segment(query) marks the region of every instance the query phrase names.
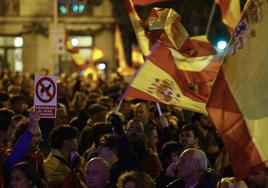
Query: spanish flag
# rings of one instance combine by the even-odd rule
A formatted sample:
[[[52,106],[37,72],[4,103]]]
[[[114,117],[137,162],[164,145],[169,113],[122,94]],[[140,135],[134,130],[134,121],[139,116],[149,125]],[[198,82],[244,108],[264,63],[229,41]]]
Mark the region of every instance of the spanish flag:
[[[147,59],[143,65],[136,74],[123,96],[124,99],[129,100],[135,98],[137,98],[154,102],[176,105],[180,107],[205,114],[206,114],[205,104],[206,98],[201,96],[194,91],[189,88],[187,83],[181,78],[176,65],[174,57],[170,49],[160,43],[159,45],[155,46],[153,52]]]
[[[68,35],[66,33],[65,38],[65,45],[66,49],[71,55],[73,61],[75,65],[82,69],[85,69],[83,68],[87,67],[86,62],[84,58],[80,52],[79,53],[79,49],[73,46],[70,39]]]
[[[211,95],[207,104],[207,110],[224,143],[225,148],[230,155],[231,162],[234,173],[237,178],[246,178],[253,170],[257,170],[267,165],[268,157],[268,149],[267,145],[268,141],[268,78],[268,65],[267,61],[268,55],[268,1],[249,0],[245,6],[240,22],[236,28],[235,32],[231,41],[222,66],[212,89]]]
[[[222,16],[222,20],[223,22],[229,29],[230,34],[234,34],[233,33],[235,29],[235,28],[239,22],[241,14],[240,4],[240,0],[215,0],[215,4],[216,2],[220,7]]]

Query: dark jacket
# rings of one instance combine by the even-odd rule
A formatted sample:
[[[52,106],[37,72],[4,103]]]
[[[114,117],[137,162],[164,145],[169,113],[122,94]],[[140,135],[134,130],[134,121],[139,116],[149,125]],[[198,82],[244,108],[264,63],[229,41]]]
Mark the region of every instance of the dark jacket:
[[[208,170],[208,171],[204,173],[202,177],[201,177],[199,182],[195,188],[215,188],[217,187],[217,183],[219,182],[221,178],[220,175],[219,175],[214,172],[210,170]],[[169,184],[168,184],[166,188],[185,188],[185,184],[183,180],[180,178],[177,179]]]

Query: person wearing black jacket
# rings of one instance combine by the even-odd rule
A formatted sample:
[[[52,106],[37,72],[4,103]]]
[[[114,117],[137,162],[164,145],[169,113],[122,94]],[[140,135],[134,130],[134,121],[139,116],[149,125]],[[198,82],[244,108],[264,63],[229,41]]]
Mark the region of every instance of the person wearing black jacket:
[[[179,177],[179,178],[169,184],[168,184],[166,188],[216,188],[217,186],[218,181],[220,180],[220,176],[208,169],[208,163],[207,158],[204,152],[198,149],[192,148],[183,151],[181,155],[180,154],[180,159],[178,163],[172,163],[167,169],[166,174],[169,176],[175,177]]]

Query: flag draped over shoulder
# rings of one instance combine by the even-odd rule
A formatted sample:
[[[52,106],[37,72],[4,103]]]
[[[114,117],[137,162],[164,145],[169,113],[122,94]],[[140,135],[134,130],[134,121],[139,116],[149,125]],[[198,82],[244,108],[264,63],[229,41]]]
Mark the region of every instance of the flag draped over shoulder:
[[[169,0],[133,0],[133,2],[135,5],[144,6],[155,3],[167,1],[171,1]]]
[[[234,30],[240,19],[240,15],[241,11],[240,6],[240,0],[215,0],[215,4],[216,3],[220,6],[222,17],[222,19],[223,23],[227,25],[231,34],[233,34]]]
[[[267,62],[268,54],[268,39],[267,35],[268,31],[268,1],[253,0],[249,0],[245,6],[240,23],[238,24],[222,66],[215,82],[209,99],[207,105],[207,110],[223,141],[226,149],[229,154],[234,173],[237,178],[242,178],[247,177],[254,168],[259,168],[264,167],[268,160],[268,149],[267,145],[268,141],[268,87],[268,66]]]
[[[171,104],[179,106],[183,108],[206,114],[205,106],[206,98],[199,95],[195,92],[189,89],[187,83],[180,77],[180,73],[177,71],[176,64],[174,58],[170,49],[163,45],[159,43],[155,48],[150,56],[148,56],[146,61],[143,65],[139,70],[130,84],[126,90],[123,96],[124,99],[129,100],[127,99],[137,98],[154,102],[158,102],[166,104]]]

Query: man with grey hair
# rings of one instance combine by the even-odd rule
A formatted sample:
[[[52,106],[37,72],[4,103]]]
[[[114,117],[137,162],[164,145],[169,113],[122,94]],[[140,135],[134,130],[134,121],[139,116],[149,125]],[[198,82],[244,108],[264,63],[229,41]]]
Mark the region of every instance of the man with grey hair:
[[[85,177],[87,184],[89,188],[107,188],[109,185],[109,174],[110,176],[109,169],[109,165],[103,158],[99,157],[95,157],[88,161],[87,166],[86,164],[85,175],[86,173]]]
[[[217,184],[217,183],[220,179],[220,176],[214,173],[210,170],[208,168],[208,161],[206,156],[204,152],[198,149],[194,148],[190,148],[185,150],[181,153],[179,162],[175,163],[173,163],[167,168],[166,173],[169,177],[177,177],[179,178],[167,185],[167,188],[216,188]]]

